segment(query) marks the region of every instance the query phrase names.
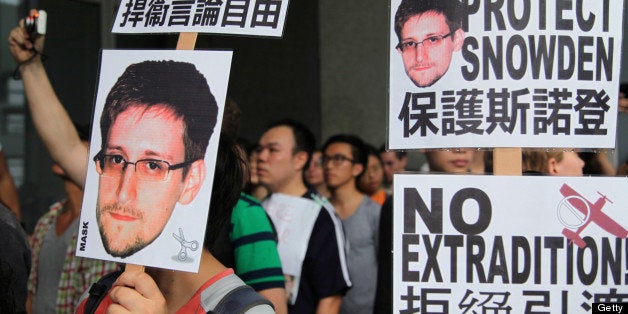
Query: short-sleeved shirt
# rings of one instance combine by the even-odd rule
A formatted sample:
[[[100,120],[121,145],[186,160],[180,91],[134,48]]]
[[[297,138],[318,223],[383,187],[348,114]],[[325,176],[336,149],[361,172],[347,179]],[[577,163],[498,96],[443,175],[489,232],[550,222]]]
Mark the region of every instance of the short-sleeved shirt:
[[[342,222],[345,233],[348,248],[347,255],[347,261],[352,283],[352,287],[343,298],[341,305],[341,313],[353,314],[358,313],[372,313],[373,311],[376,290],[377,276],[377,252],[379,237],[378,235],[380,219],[380,206],[369,197],[365,195],[362,201],[354,213],[350,216],[342,219]]]
[[[64,255],[63,267],[58,284],[54,287],[40,287],[37,275],[40,264],[46,261],[40,260],[40,253],[44,244],[45,235],[49,232],[55,232],[55,223],[57,218],[63,210],[66,202],[64,200],[52,205],[47,213],[41,217],[37,223],[33,234],[30,240],[32,251],[32,267],[28,285],[28,291],[36,295],[39,289],[57,289],[57,293],[55,309],[55,313],[73,313],[83,292],[87,290],[93,283],[106,274],[119,269],[118,265],[113,262],[87,258],[79,257],[75,255],[78,238],[78,229],[74,230],[71,243],[58,253]]]
[[[234,249],[235,265],[235,272],[246,284],[258,291],[273,288],[284,288],[285,282],[277,249],[276,235],[271,222],[260,203],[249,195],[242,193],[238,202],[234,208],[231,217],[231,228],[229,237]]]
[[[351,285],[348,279],[344,247],[339,247],[338,242],[344,243],[344,236],[337,233],[336,223],[340,223],[338,216],[333,217],[325,207],[321,206],[318,216],[314,224],[303,264],[298,294],[295,304],[289,306],[289,313],[315,313],[319,302],[322,298],[338,295],[344,295]],[[320,201],[321,197],[313,190],[309,190],[303,197],[315,201]],[[342,241],[338,241],[338,237],[342,238]]]

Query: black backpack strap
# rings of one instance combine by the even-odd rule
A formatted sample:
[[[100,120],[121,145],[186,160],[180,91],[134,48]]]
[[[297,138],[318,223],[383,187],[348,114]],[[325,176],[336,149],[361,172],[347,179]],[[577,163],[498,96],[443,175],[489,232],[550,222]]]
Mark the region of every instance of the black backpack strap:
[[[207,312],[208,314],[237,313],[246,313],[249,309],[261,305],[267,305],[274,309],[272,303],[257,293],[254,289],[249,286],[243,285],[245,286],[239,286],[228,293],[223,297],[212,311]]]
[[[123,270],[113,272],[109,273],[104,276],[91,286],[89,292],[89,296],[86,302],[85,307],[85,313],[90,314],[94,313],[98,306],[119,276],[122,274]]]

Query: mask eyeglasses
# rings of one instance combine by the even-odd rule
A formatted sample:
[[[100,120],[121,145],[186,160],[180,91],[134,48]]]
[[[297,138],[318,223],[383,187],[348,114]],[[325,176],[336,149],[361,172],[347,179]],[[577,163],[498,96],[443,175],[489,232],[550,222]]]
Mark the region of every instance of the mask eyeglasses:
[[[173,165],[166,161],[153,159],[142,159],[135,162],[126,161],[121,155],[109,155],[105,154],[101,151],[93,158],[96,165],[96,169],[99,175],[107,177],[121,177],[129,164],[134,166],[134,173],[137,177],[137,179],[144,181],[165,181],[168,177],[170,171],[180,169],[190,165],[197,160],[191,160]]]
[[[354,160],[343,155],[338,154],[333,156],[323,155],[321,158],[323,166],[324,165],[331,161],[334,166],[340,166],[346,161],[348,161],[352,163],[352,164],[356,162]]]
[[[418,42],[410,40],[403,42],[399,43],[396,47],[398,49],[403,53],[412,52],[416,51],[418,45],[422,45],[424,48],[428,49],[439,46],[441,45],[444,39],[454,34],[455,31],[450,32],[450,33],[442,35],[434,35],[427,38],[423,40]]]

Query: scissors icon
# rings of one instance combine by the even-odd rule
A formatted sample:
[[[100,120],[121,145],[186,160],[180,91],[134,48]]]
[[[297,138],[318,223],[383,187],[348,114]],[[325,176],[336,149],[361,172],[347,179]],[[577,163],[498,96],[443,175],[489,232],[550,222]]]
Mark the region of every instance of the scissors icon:
[[[186,260],[188,255],[187,250],[188,248],[192,250],[192,251],[196,251],[198,249],[199,245],[197,241],[186,241],[181,228],[179,228],[179,235],[178,235],[174,233],[172,234],[175,239],[181,244],[181,248],[178,254],[178,259],[182,261]]]

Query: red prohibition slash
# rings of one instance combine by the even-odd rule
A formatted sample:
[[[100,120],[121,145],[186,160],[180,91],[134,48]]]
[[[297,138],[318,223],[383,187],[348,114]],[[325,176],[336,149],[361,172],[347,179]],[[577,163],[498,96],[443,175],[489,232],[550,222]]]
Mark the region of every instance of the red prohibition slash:
[[[561,194],[565,197],[558,206],[560,211],[560,206],[564,203],[571,205],[570,209],[574,208],[581,213],[584,217],[579,225],[575,226],[566,224],[561,217],[559,212],[559,219],[565,227],[562,232],[565,237],[570,240],[570,244],[574,243],[580,248],[584,248],[586,244],[580,234],[591,222],[596,224],[609,233],[619,238],[624,238],[628,237],[628,231],[614,220],[601,211],[606,202],[613,203],[607,197],[599,192],[600,197],[593,204],[583,197],[566,183],[560,189]],[[575,232],[570,227],[577,227]]]

